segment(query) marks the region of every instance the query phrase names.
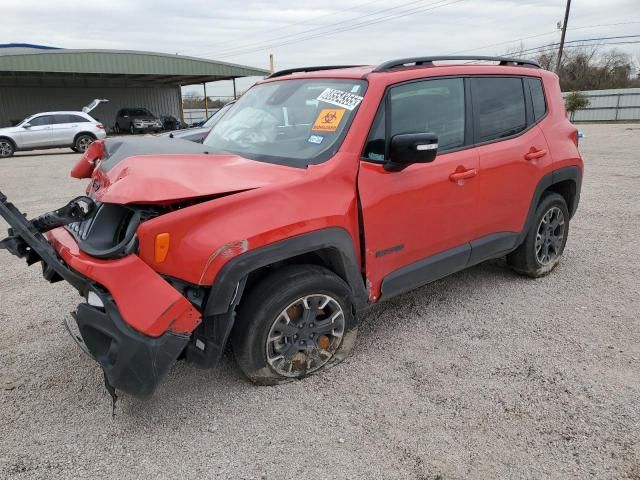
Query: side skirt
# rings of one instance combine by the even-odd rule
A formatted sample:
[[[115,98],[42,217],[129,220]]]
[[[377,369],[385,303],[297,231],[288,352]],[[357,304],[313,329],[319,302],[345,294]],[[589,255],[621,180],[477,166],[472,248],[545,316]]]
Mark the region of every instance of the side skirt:
[[[520,234],[509,232],[501,232],[486,236],[463,245],[445,251],[396,270],[383,279],[381,290],[381,300],[385,300],[440,279],[486,260],[503,256],[517,248]]]

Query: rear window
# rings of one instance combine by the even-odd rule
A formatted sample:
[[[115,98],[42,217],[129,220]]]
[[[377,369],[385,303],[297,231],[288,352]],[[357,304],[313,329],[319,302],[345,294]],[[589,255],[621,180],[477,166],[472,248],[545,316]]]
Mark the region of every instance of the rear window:
[[[541,80],[537,78],[527,78],[526,81],[529,87],[531,94],[533,106],[534,118],[536,122],[543,117],[546,113],[546,104],[544,92]]]
[[[478,143],[496,140],[514,135],[526,129],[527,125],[523,82],[521,78],[496,77],[485,77],[481,78],[472,78],[471,82],[473,102],[473,109],[476,137]]]

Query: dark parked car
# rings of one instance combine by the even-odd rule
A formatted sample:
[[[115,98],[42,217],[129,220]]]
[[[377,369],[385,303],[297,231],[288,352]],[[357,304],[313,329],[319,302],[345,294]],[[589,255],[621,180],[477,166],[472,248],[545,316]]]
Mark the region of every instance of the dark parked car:
[[[161,122],[163,127],[163,130],[170,130],[170,131],[179,129],[180,127],[180,122],[176,117],[169,115],[165,115],[167,116],[161,116],[160,119]]]
[[[154,131],[159,132],[163,127],[161,120],[145,108],[126,108],[119,110],[115,122],[114,129],[115,133],[119,133],[127,131],[132,134],[143,132]]]
[[[224,106],[208,118],[200,127],[188,128],[164,133],[159,136],[163,136],[173,138],[178,138],[194,142],[201,143],[207,136],[211,130],[222,118],[235,102],[230,102]]]

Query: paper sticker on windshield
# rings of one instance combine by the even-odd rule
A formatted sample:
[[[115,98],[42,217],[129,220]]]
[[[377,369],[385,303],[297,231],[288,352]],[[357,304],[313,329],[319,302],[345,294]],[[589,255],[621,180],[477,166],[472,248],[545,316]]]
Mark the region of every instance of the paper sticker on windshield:
[[[317,144],[321,144],[324,138],[323,136],[317,135],[312,135],[308,137],[307,141],[308,143]]]
[[[364,97],[347,92],[330,88],[326,88],[317,99],[318,100],[351,110],[357,107]]]
[[[334,132],[337,130],[344,115],[345,111],[344,109],[322,109],[318,115],[311,129],[312,131],[329,132]]]

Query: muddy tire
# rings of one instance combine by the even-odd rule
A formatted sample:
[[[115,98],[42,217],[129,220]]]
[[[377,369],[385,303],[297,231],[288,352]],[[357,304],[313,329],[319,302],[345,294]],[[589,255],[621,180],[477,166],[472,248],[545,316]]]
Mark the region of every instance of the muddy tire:
[[[237,362],[244,374],[253,382],[260,385],[274,385],[300,379],[335,365],[348,356],[354,344],[357,334],[357,321],[354,313],[351,290],[341,278],[325,268],[312,265],[296,265],[284,267],[258,282],[241,302],[231,340]]]
[[[531,225],[523,243],[513,252],[507,256],[507,262],[518,273],[534,278],[542,277],[550,273],[559,263],[567,241],[569,230],[569,214],[566,202],[560,194],[548,192],[544,195],[537,208]]]

